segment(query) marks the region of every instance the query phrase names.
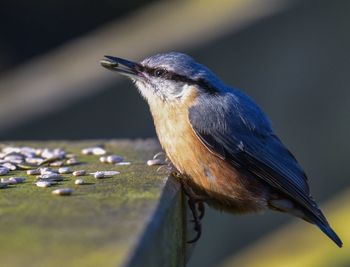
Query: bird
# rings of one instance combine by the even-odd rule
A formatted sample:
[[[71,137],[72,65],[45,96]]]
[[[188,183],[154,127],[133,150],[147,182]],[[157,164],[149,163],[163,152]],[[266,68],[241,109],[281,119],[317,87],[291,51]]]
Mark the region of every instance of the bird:
[[[188,203],[191,209],[198,235],[188,243],[198,241],[202,230],[200,221],[204,214],[204,204],[229,213],[238,214],[273,210],[290,214],[315,225],[335,243],[338,247],[342,247],[342,241],[331,227],[326,218],[311,195],[307,176],[293,154],[289,151],[276,134],[268,117],[253,99],[237,88],[227,85],[207,67],[197,62],[187,54],[175,52],[157,54],[136,62],[113,56],[106,56],[99,62],[105,68],[131,78],[138,90],[148,103],[160,144],[174,167],[176,175],[189,199]]]

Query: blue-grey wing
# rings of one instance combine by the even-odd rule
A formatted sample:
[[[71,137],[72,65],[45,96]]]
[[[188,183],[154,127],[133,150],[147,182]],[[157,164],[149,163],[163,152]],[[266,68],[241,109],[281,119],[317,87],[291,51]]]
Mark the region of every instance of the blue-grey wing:
[[[309,191],[306,175],[294,157],[273,132],[269,121],[259,107],[248,97],[240,92],[232,93],[228,92],[211,96],[200,96],[189,110],[189,119],[192,127],[195,133],[208,150],[220,157],[228,161],[238,169],[241,169],[264,181],[276,190],[285,194],[305,208],[320,220],[326,222],[324,217],[311,197]]]

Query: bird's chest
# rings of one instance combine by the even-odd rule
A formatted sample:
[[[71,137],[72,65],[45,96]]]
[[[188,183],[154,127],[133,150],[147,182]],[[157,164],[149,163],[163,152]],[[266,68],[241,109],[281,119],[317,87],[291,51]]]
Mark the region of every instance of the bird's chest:
[[[212,154],[201,142],[197,137],[194,132],[189,121],[188,112],[188,106],[180,107],[176,107],[168,105],[159,105],[156,109],[151,108],[158,137],[161,144],[167,155],[178,171],[188,177],[191,184],[200,191],[216,201],[213,205],[224,206],[230,206],[232,210],[251,210],[256,209],[261,206],[261,195],[264,192],[260,190],[261,185],[254,179],[243,176],[227,162]]]
[[[161,114],[153,115],[156,129],[159,140],[161,144],[167,155],[178,170],[182,173],[189,169],[188,164],[196,157],[196,153],[199,148],[200,143],[199,143],[192,130],[188,119],[188,115],[187,111],[179,108],[170,107],[168,108],[164,108],[161,110]]]

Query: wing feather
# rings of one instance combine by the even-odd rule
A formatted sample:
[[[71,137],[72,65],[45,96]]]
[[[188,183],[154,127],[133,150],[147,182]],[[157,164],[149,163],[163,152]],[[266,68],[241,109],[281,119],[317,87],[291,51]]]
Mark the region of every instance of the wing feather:
[[[196,135],[209,151],[224,159],[228,160],[231,164],[237,168],[248,172],[267,183],[275,189],[289,197],[315,216],[317,219],[326,224],[328,223],[325,218],[310,195],[309,188],[306,175],[294,157],[273,132],[270,123],[264,114],[260,109],[252,100],[242,93],[232,93],[226,92],[223,94],[219,94],[208,99],[208,97],[199,97],[195,103],[189,110],[189,120]]]

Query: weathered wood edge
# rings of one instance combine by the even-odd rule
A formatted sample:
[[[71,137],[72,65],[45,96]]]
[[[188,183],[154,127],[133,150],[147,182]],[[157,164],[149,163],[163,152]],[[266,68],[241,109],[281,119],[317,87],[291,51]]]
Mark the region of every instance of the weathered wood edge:
[[[175,267],[185,266],[188,260],[193,247],[193,245],[186,244],[187,236],[187,206],[185,201],[185,197],[182,192],[180,184],[171,176],[169,176],[165,184],[159,203],[144,232],[144,233],[129,259],[124,265],[126,267],[152,266]]]

